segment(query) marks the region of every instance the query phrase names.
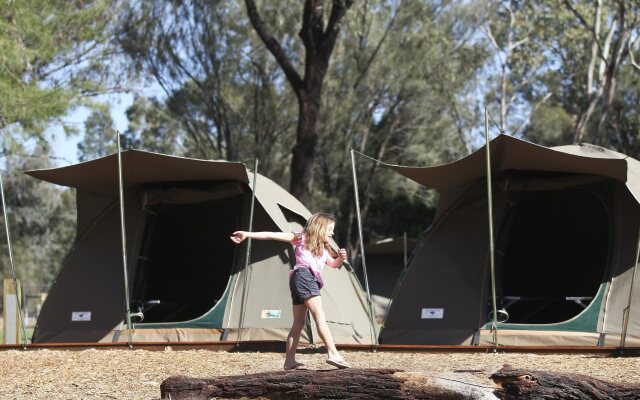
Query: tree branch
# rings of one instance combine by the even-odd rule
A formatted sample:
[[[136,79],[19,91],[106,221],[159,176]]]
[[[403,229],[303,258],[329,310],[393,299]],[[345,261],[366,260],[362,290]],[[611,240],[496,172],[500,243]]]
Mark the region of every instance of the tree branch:
[[[285,53],[280,44],[267,30],[266,26],[263,21],[258,12],[254,0],[245,0],[245,4],[247,8],[247,12],[252,25],[254,29],[267,48],[272,54],[282,69],[285,75],[294,89],[296,93],[303,87],[303,81]]]
[[[594,41],[598,48],[600,53],[600,57],[606,64],[606,52],[602,48],[599,41],[598,34],[593,27],[589,25],[580,12],[571,4],[569,0],[563,0],[564,3],[567,9],[572,12],[581,24],[592,34]],[[599,5],[599,3],[596,4]]]
[[[394,25],[400,11],[404,3],[402,0],[401,0],[393,15],[391,19],[387,25],[384,32],[382,36],[368,60],[364,68],[358,76],[353,86],[354,91],[357,88],[362,80],[366,75],[369,69],[381,48],[383,44],[389,33]]]
[[[331,12],[327,26],[323,36],[322,55],[324,59],[328,60],[333,50],[339,31],[339,26],[340,22],[348,10],[353,5],[353,0],[333,0]]]
[[[302,22],[302,27],[299,34],[307,51],[307,55],[313,58],[318,51],[317,45],[321,43],[323,36],[323,10],[324,8],[322,0],[306,0],[303,11]]]
[[[538,101],[532,109],[527,119],[523,121],[519,127],[513,132],[513,135],[516,135],[520,133],[520,132],[526,125],[530,120],[533,115],[537,109],[551,97],[553,93],[549,92],[539,101]]]
[[[496,54],[498,57],[501,65],[505,63],[504,62],[503,57],[501,53],[501,49],[492,33],[491,28],[489,24],[485,24],[485,26],[480,26],[480,31],[484,33],[488,38],[493,46],[496,50]]]
[[[639,71],[640,71],[640,63],[636,62],[635,57],[634,59],[633,49],[638,43],[640,39],[640,36],[637,36],[634,40],[629,43],[628,48],[629,55],[631,64],[634,67]]]

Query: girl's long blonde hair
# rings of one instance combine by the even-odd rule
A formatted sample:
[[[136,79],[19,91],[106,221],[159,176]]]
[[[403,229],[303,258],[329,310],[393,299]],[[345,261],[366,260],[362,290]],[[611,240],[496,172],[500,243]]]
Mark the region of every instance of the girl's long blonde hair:
[[[328,246],[328,243],[325,243],[323,239],[326,235],[329,224],[333,222],[335,225],[336,219],[334,215],[326,213],[316,213],[309,218],[303,230],[303,234],[305,235],[305,248],[315,255],[318,256],[322,255],[324,249],[326,249],[333,258],[337,257],[336,252]]]

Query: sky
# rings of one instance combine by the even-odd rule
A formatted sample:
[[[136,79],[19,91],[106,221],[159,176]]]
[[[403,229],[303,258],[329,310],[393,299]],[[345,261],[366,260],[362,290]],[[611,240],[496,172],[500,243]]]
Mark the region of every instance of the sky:
[[[90,115],[90,110],[83,107],[72,112],[69,116],[65,118],[65,122],[79,129],[81,134],[71,137],[67,137],[61,127],[56,127],[49,130],[48,134],[50,138],[57,166],[63,166],[73,164],[78,162],[77,146],[82,137],[84,122],[86,118]],[[116,94],[110,95],[103,100],[111,106],[110,113],[115,125],[115,129],[122,132],[128,128],[128,121],[125,114],[126,109],[133,103],[133,95],[129,94]]]

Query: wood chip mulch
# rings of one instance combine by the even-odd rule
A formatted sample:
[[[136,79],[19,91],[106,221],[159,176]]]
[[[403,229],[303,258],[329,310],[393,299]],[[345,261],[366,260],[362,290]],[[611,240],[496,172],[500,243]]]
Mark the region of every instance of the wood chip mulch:
[[[133,350],[99,350],[93,349],[80,351],[60,350],[12,350],[0,352],[0,399],[159,399],[161,382],[170,376],[178,375],[207,378],[219,376],[275,371],[282,370],[284,354],[275,352],[224,352],[204,350],[184,350],[176,351],[168,348],[163,351]],[[343,355],[355,368],[385,368],[400,369],[412,374],[423,374],[427,376],[448,379],[486,386],[494,386],[489,376],[507,363],[517,368],[566,373],[579,373],[606,380],[623,383],[640,383],[640,358],[615,358],[601,355],[563,354],[548,355],[508,353],[426,353],[354,352],[342,351]],[[321,370],[334,368],[325,363],[326,356],[319,352],[303,352],[297,358],[313,369]]]

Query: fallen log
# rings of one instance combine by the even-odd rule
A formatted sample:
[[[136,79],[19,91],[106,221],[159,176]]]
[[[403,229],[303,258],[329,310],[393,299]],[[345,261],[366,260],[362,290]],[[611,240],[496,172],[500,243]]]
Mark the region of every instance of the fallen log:
[[[500,399],[506,400],[541,399],[555,399],[580,400],[584,399],[603,400],[640,400],[640,384],[630,384],[616,383],[600,380],[589,376],[577,374],[567,374],[528,370],[513,368],[509,365],[505,365],[490,377],[500,387],[493,393]]]
[[[207,379],[202,379],[179,376],[168,377],[161,384],[162,399],[181,400],[202,400],[214,398],[250,398],[283,399],[301,398],[308,399],[394,399],[402,400],[427,399],[449,400],[496,399],[489,391],[475,387],[460,388],[453,385],[444,385],[438,380],[415,374],[401,374],[402,370],[392,369],[348,369],[344,370],[330,370],[280,371],[234,376],[226,376]]]

